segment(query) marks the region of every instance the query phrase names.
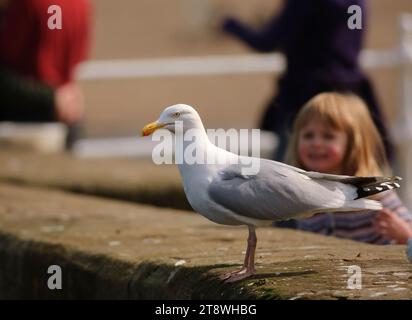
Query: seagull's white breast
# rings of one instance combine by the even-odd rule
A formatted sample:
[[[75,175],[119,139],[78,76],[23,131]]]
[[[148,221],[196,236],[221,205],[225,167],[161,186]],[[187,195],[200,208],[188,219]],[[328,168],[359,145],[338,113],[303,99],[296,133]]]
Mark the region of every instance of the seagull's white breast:
[[[207,170],[206,165],[187,165],[183,164],[179,166],[182,178],[184,190],[187,198],[190,204],[195,211],[212,221],[219,224],[232,225],[240,225],[245,223],[236,218],[236,215],[214,202],[210,197],[208,193],[208,187],[213,178],[213,170]]]

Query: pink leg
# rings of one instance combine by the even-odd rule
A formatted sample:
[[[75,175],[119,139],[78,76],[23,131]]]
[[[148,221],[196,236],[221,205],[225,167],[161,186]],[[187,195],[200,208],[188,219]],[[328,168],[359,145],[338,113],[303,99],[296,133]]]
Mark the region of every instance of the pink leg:
[[[254,262],[257,239],[254,226],[249,226],[249,232],[248,243],[244,263],[242,269],[233,271],[225,274],[219,278],[228,283],[238,281],[246,278],[255,273]]]

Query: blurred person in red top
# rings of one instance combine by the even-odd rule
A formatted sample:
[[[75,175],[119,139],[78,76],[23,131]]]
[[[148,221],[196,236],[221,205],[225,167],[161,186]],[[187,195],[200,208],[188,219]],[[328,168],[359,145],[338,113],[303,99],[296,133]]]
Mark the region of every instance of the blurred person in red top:
[[[79,125],[83,117],[84,112],[83,97],[74,79],[75,67],[81,62],[86,59],[89,48],[91,6],[88,0],[0,0],[0,121],[33,122],[48,122],[59,121],[67,124],[69,128],[68,148],[79,133]],[[61,10],[61,28],[50,28],[49,21],[56,12],[48,8],[57,5]]]

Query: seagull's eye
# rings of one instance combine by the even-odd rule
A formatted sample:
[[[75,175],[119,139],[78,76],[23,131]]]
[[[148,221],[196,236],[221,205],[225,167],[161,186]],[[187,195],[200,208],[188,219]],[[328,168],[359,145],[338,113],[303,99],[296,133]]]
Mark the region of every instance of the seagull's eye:
[[[180,117],[181,113],[179,112],[174,112],[172,115],[173,118],[177,118]]]

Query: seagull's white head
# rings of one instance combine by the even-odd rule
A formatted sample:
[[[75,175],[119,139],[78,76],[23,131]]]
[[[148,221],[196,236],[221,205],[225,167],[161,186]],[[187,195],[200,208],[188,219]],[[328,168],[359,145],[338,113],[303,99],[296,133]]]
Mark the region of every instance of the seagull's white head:
[[[193,128],[203,129],[203,125],[199,115],[194,108],[188,105],[182,104],[175,104],[177,105],[170,106],[164,109],[160,116],[158,120],[147,125],[143,128],[142,133],[143,136],[147,136],[151,134],[158,129],[164,128],[174,133],[175,131],[175,126],[176,122],[180,121],[183,125],[183,131]]]

